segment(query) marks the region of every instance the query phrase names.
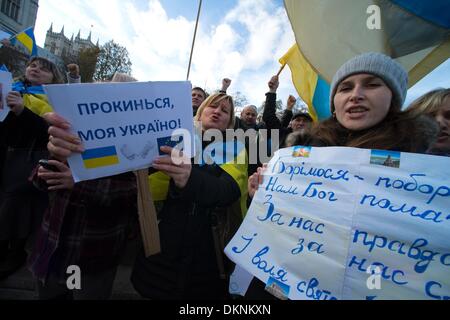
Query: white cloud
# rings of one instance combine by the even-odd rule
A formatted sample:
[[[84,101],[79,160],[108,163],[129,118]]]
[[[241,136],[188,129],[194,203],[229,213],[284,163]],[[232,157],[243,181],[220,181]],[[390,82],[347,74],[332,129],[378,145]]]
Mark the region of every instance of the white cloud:
[[[36,36],[39,45],[43,45],[46,31],[52,21],[55,29],[58,32],[64,23],[67,37],[81,29],[82,37],[86,38],[91,29],[94,42],[99,36],[101,44],[112,39],[128,49],[133,65],[133,75],[140,80],[185,80],[195,23],[182,16],[171,18],[158,0],[148,0],[147,10],[137,9],[131,0],[65,1],[63,6],[59,0],[41,0],[36,27]],[[279,65],[278,60],[294,42],[294,37],[286,14],[283,7],[277,7],[271,0],[241,0],[215,25],[206,25],[200,20],[192,63],[190,79],[194,85],[205,86],[210,90],[220,88],[222,77],[228,77],[233,80],[230,92],[242,91],[249,101],[256,104],[263,100],[269,78],[278,71]],[[288,68],[281,75],[279,93],[283,100],[293,91]]]

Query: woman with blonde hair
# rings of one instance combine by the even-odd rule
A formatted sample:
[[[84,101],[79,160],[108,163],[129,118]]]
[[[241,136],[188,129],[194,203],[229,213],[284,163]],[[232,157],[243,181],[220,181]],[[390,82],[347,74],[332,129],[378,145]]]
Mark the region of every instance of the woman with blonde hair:
[[[150,179],[153,199],[163,202],[159,214],[159,225],[161,253],[146,258],[143,249],[139,252],[133,270],[131,280],[135,288],[142,296],[152,299],[224,299],[228,297],[228,286],[227,277],[230,265],[223,254],[223,247],[234,234],[240,224],[245,208],[247,178],[246,165],[240,165],[234,162],[195,163],[170,147],[164,146],[160,150],[169,156],[163,156],[155,159],[152,164],[153,169],[157,171],[158,179]],[[231,97],[221,92],[210,96],[202,103],[197,112],[196,119],[201,126],[202,133],[213,128],[224,134],[227,129],[232,129],[234,125],[234,105]],[[53,125],[49,131],[53,138],[49,145],[49,151],[56,156],[67,157],[74,151],[79,151],[80,145],[75,142],[77,138],[64,131],[64,122],[56,116],[47,118]],[[202,151],[212,142],[200,140]]]
[[[432,145],[428,151],[433,154],[440,155],[450,156],[450,88],[441,88],[429,92],[420,97],[413,102],[411,104],[406,111],[410,116],[415,117],[421,115],[429,116],[433,118],[437,121],[440,130],[436,140]]]
[[[173,157],[162,157],[154,161],[153,168],[167,175],[171,178],[166,199],[160,214],[159,226],[161,242],[161,254],[145,258],[142,252],[138,255],[132,276],[133,285],[138,292],[145,297],[155,299],[224,299],[228,297],[228,287],[227,276],[230,271],[230,263],[223,254],[223,249],[239,226],[245,206],[241,200],[246,198],[246,188],[247,174],[245,166],[233,163],[192,164],[189,160],[178,166],[174,164]],[[234,128],[234,105],[231,96],[221,93],[210,95],[200,106],[194,119],[203,133],[214,128],[224,134],[226,130]],[[202,140],[202,152],[211,143]],[[161,150],[169,154],[171,149],[166,147]]]

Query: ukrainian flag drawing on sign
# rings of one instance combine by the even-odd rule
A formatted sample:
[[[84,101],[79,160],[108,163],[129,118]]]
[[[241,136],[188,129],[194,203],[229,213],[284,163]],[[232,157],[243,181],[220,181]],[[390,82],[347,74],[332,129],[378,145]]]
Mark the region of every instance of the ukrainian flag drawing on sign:
[[[91,149],[86,150],[82,155],[83,162],[86,169],[91,169],[108,166],[119,164],[119,161],[115,145],[106,147]]]

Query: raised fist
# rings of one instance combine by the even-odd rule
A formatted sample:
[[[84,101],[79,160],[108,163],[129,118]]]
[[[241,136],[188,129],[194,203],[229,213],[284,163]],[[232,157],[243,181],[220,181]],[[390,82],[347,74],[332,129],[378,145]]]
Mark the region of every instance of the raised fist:
[[[290,95],[288,98],[287,103],[287,109],[292,110],[292,109],[296,102],[296,98],[294,96]]]
[[[225,93],[231,84],[231,79],[225,78],[222,81],[222,91],[225,91]]]
[[[276,75],[272,77],[268,83],[268,84],[270,91],[271,92],[275,93],[279,85],[279,81],[278,76],[276,76]]]
[[[69,73],[72,77],[77,78],[78,78],[79,74],[79,66],[76,64],[71,63],[73,64],[68,64],[67,67]]]

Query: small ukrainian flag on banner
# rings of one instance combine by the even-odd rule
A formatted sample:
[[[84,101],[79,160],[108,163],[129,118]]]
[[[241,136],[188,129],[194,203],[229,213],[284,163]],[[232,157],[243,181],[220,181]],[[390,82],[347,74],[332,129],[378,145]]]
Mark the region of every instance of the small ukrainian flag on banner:
[[[107,147],[97,148],[93,149],[89,149],[82,153],[82,157],[84,165],[86,169],[91,169],[108,166],[119,164],[119,160],[117,155],[116,146],[109,146]]]
[[[19,33],[10,39],[13,45],[16,39],[18,41],[21,43],[27,48],[30,53],[31,56],[36,56],[37,54],[37,47],[34,35],[34,27],[30,27]]]

